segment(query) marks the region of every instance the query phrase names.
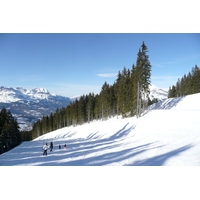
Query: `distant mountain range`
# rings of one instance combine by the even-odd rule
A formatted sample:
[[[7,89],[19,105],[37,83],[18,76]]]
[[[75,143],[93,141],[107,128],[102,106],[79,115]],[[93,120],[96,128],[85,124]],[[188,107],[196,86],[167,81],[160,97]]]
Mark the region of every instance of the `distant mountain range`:
[[[12,114],[17,120],[19,124],[21,130],[32,130],[32,124],[36,122],[37,120],[42,118],[43,116],[48,115],[55,112],[57,108],[65,107],[71,103],[72,101],[79,100],[80,96],[73,97],[71,98],[53,94],[50,94],[49,91],[44,88],[26,89],[20,87],[14,88],[10,87],[6,87],[0,86],[0,110],[4,106],[5,108],[10,110]],[[155,97],[159,100],[167,98],[168,92],[153,85],[150,85],[150,98],[152,101]]]
[[[53,94],[50,94],[46,89],[42,88],[29,89],[27,90],[23,88],[19,87],[15,88],[9,87],[2,87],[4,86],[0,87],[0,110],[3,106],[7,109],[11,109],[10,110],[12,114],[17,120],[20,126],[21,131],[22,130],[31,130],[33,122],[34,123],[35,122],[44,115],[48,115],[55,112],[57,108],[65,107],[70,104],[71,101],[70,98],[57,95]]]

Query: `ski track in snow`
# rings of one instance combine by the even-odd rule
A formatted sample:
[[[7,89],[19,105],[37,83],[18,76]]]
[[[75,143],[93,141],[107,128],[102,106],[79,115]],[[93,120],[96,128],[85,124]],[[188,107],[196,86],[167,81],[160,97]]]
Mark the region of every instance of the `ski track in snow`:
[[[74,127],[67,127],[41,136],[32,141],[23,143],[10,151],[0,155],[0,166],[79,166],[169,166],[200,166],[200,119],[200,94],[189,95],[191,96],[163,100],[149,107],[149,112],[138,119],[135,117],[123,119],[115,117],[105,121],[96,121],[86,124]],[[42,156],[42,148],[46,141],[49,145],[52,140],[54,144],[53,152],[48,151],[48,156]],[[62,145],[62,150],[58,149],[58,144]],[[67,144],[67,149],[63,149],[63,144]]]

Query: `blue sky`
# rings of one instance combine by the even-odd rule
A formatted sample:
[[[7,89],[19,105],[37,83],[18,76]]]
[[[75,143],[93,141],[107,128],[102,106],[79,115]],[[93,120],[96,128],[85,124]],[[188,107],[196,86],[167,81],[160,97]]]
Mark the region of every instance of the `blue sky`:
[[[87,94],[90,92],[99,93],[104,82],[106,81],[112,85],[116,79],[118,71],[123,69],[124,66],[131,68],[132,64],[136,62],[138,51],[143,41],[144,41],[148,48],[149,59],[152,65],[151,82],[155,85],[162,88],[167,88],[176,83],[177,79],[190,71],[196,64],[200,67],[200,34],[196,33],[187,34],[179,33],[170,34],[168,33],[146,33],[142,34],[136,33],[123,33],[119,34],[115,33],[82,33],[40,34],[23,34],[9,33],[11,34],[0,33],[0,65],[1,69],[0,78],[0,86],[17,87],[22,87],[27,89],[39,87],[46,88],[50,93],[54,93],[65,96],[71,97],[77,95]]]

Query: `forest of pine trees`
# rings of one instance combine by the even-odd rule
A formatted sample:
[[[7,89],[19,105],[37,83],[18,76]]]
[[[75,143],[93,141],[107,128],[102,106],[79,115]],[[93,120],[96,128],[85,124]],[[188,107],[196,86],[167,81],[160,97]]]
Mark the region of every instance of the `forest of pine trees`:
[[[76,100],[69,105],[65,108],[57,109],[55,113],[48,116],[43,116],[43,118],[38,120],[33,126],[32,133],[32,139],[51,131],[65,127],[73,125],[74,126],[82,124],[91,122],[93,120],[105,120],[109,118],[109,117],[121,115],[124,117],[133,116],[137,114],[138,104],[139,106],[139,110],[146,109],[144,108],[148,106],[146,102],[150,102],[148,97],[151,73],[151,65],[148,58],[147,52],[147,47],[144,42],[143,42],[139,51],[137,55],[136,65],[133,64],[131,69],[123,68],[123,70],[118,72],[117,78],[113,85],[109,85],[106,81],[103,85],[99,94],[90,93],[86,95],[82,95],[79,100]],[[138,92],[138,84],[140,87]],[[137,98],[139,94],[139,99]]]
[[[191,72],[189,72],[187,76],[185,74],[180,80],[179,78],[177,82],[175,87],[174,84],[173,86],[169,88],[168,98],[180,97],[192,94],[199,93],[200,91],[200,69],[196,64],[195,67],[192,68]]]
[[[14,119],[10,111],[8,109],[8,111],[3,107],[0,112],[0,154],[1,154],[15,147],[21,143],[21,139],[18,125],[17,121]]]

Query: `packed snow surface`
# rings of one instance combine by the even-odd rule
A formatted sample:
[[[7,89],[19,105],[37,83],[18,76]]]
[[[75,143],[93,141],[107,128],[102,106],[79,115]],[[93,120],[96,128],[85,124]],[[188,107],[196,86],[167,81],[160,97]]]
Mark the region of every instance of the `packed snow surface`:
[[[200,166],[200,94],[195,94],[189,96],[177,98],[165,99],[149,107],[149,111],[139,118],[134,117],[122,119],[121,117],[115,117],[105,121],[96,121],[75,127],[71,126],[48,133],[39,137],[32,141],[23,143],[10,151],[0,155],[0,165],[9,166],[9,165],[50,166]],[[42,148],[46,142],[49,144],[52,140],[54,144],[53,152],[48,151],[48,156],[42,156]],[[66,149],[63,148],[64,144],[68,145]],[[61,145],[61,150],[57,147]]]

